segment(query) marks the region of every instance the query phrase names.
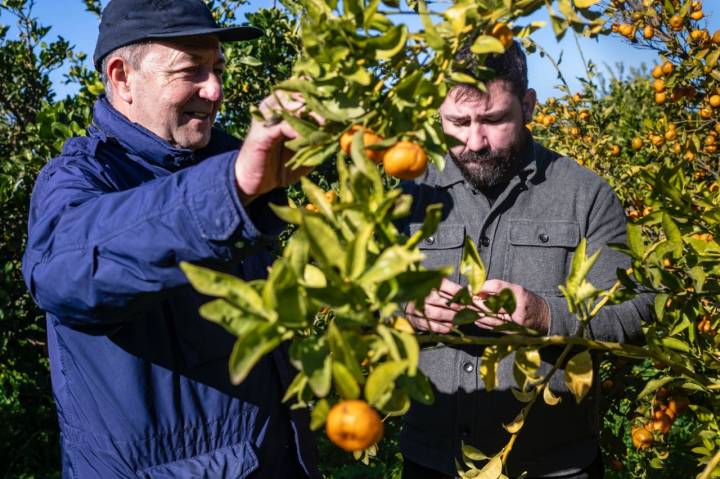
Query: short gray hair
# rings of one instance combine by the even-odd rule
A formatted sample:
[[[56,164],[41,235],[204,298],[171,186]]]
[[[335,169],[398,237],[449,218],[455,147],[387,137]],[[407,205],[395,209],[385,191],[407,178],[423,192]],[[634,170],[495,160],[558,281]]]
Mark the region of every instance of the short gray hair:
[[[103,58],[101,63],[100,76],[105,89],[106,94],[109,100],[112,100],[111,84],[107,75],[107,68],[109,60],[113,57],[119,57],[130,64],[135,69],[139,68],[152,42],[144,41],[120,47],[112,51]]]

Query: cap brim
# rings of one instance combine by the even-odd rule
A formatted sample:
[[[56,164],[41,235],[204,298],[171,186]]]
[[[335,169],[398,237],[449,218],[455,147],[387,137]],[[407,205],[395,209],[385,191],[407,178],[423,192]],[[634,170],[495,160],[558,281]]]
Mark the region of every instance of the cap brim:
[[[143,39],[152,39],[188,37],[193,36],[216,35],[221,42],[228,42],[250,40],[264,36],[263,30],[250,26],[236,26],[232,27],[188,29],[176,32],[167,32],[159,34],[147,34]]]

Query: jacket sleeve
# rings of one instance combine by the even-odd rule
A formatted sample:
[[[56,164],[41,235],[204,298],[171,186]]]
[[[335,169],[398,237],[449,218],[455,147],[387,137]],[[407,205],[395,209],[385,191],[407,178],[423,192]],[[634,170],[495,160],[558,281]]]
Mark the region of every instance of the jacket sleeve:
[[[235,187],[233,168],[236,152],[230,152],[207,159],[196,165],[123,191],[112,191],[103,183],[97,160],[82,155],[58,158],[46,166],[38,177],[32,197],[27,248],[23,260],[23,274],[30,293],[41,308],[71,325],[100,326],[125,321],[175,288],[187,285],[187,280],[178,266],[180,261],[204,263],[237,261],[234,244],[238,242],[248,245],[271,240],[270,230],[277,229],[275,224],[262,228],[255,224],[240,202]],[[259,198],[251,205],[256,213],[253,217],[274,217],[266,207],[267,199]],[[264,215],[259,214],[265,202]]]
[[[610,248],[608,243],[626,243],[626,232],[625,213],[619,201],[608,185],[603,185],[596,197],[587,220],[587,255],[593,254],[600,248],[601,253],[586,279],[597,288],[609,289],[616,281],[618,268],[627,269],[630,265],[630,258],[625,255]],[[596,317],[592,319],[586,333],[587,337],[598,340],[626,343],[639,343],[643,341],[642,323],[651,320],[651,306],[655,296],[651,293],[642,292],[633,299],[620,304],[604,306]],[[544,297],[550,309],[549,335],[558,335],[567,336],[574,335],[579,325],[578,320],[568,310],[568,305],[563,295],[559,297]]]

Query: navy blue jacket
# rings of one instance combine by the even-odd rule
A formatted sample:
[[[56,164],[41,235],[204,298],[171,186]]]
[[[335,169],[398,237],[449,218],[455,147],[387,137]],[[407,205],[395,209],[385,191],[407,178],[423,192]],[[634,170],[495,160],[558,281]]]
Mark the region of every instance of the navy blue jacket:
[[[233,167],[240,141],[214,129],[209,146],[196,152],[173,147],[139,125],[131,123],[102,98],[97,102],[88,136],[67,140],[61,155],[48,163],[38,176],[31,202],[28,242],[22,269],[31,295],[47,314],[48,341],[53,387],[60,422],[63,478],[198,478],[293,477],[293,467],[316,478],[316,453],[305,412],[289,411],[279,400],[294,374],[283,348],[264,358],[240,386],[229,383],[228,360],[234,338],[221,327],[199,317],[197,310],[207,299],[194,291],[177,265],[181,260],[202,264],[249,279],[263,277],[271,261],[270,244],[283,225],[267,209],[268,201],[281,201],[285,194],[280,190],[257,199],[244,209],[237,196]]]

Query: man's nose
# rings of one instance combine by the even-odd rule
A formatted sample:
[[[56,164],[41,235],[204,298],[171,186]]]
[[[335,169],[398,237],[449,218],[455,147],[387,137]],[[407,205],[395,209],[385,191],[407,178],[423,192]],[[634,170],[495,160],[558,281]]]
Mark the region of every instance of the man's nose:
[[[199,92],[199,96],[204,99],[213,102],[219,101],[222,97],[222,77],[215,72],[211,71],[207,75],[201,85],[201,88]]]
[[[486,134],[485,129],[483,125],[474,123],[470,127],[468,135],[468,139],[466,145],[467,150],[472,151],[482,151],[488,147],[488,143]]]

